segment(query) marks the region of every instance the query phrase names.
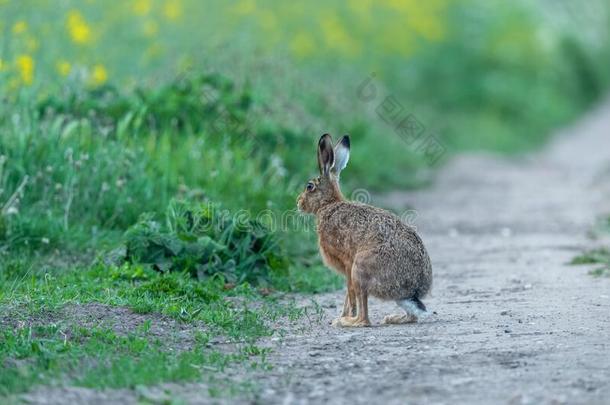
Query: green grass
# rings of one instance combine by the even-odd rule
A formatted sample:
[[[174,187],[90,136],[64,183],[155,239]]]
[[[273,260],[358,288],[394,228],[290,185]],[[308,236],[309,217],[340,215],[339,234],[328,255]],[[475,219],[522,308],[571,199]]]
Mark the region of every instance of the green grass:
[[[60,379],[73,385],[92,388],[134,388],[139,385],[151,385],[162,382],[201,380],[205,375],[220,372],[232,364],[246,362],[250,368],[267,367],[264,350],[248,344],[234,353],[227,354],[207,347],[203,338],[193,348],[179,353],[164,348],[161,342],[148,340],[143,332],[120,336],[109,329],[85,329],[74,325],[70,330],[63,330],[56,327],[35,327],[3,331],[1,335],[0,361],[7,365],[0,377],[0,396],[26,391],[39,384],[56,382]]]
[[[610,251],[606,248],[599,248],[584,252],[573,258],[570,264],[577,265],[600,265],[590,271],[590,274],[597,277],[605,276],[610,278]]]
[[[268,336],[272,331],[265,326],[265,321],[272,321],[282,314],[298,315],[300,310],[287,304],[279,305],[272,299],[265,300],[258,311],[249,310],[249,306],[261,298],[256,289],[245,283],[228,289],[225,280],[220,276],[204,281],[194,282],[188,273],[174,273],[164,274],[136,265],[124,265],[120,267],[108,267],[104,265],[95,265],[90,267],[78,268],[57,274],[32,275],[27,272],[19,276],[15,270],[9,278],[3,278],[0,294],[0,301],[5,307],[25,309],[30,313],[61,308],[67,303],[76,303],[98,302],[104,304],[129,307],[140,313],[159,313],[168,315],[184,321],[200,320],[213,327],[213,331],[240,340]],[[232,304],[228,297],[240,297],[244,302],[240,305]]]
[[[592,276],[599,277],[610,277],[610,249],[607,247],[596,247],[598,248],[589,249],[582,252],[571,260],[570,264],[577,265],[587,265],[596,266],[589,272]],[[610,217],[606,217],[596,223],[589,233],[592,238],[600,238],[605,239],[610,231]]]
[[[244,284],[228,287],[222,277],[196,282],[186,273],[163,274],[138,266],[127,265],[109,268],[101,264],[52,275],[48,273],[41,275],[32,274],[27,267],[15,264],[0,276],[0,306],[5,321],[24,322],[21,328],[2,328],[0,336],[0,363],[5,365],[0,381],[0,396],[29,390],[36,385],[62,381],[72,385],[96,388],[133,388],[138,385],[150,385],[165,381],[200,380],[218,375],[230,364],[243,363],[252,368],[270,368],[265,359],[268,350],[257,347],[255,342],[262,337],[282,334],[275,324],[282,319],[291,322],[305,316],[315,323],[318,315],[315,307],[297,307],[294,302],[275,295],[264,297],[254,288]],[[128,336],[119,336],[111,328],[86,329],[71,319],[49,322],[49,314],[57,314],[68,305],[82,305],[93,302],[130,308],[136,313],[151,314],[149,320]],[[184,323],[203,326],[203,330],[195,333],[195,347],[183,351],[176,351],[172,330],[164,340],[147,338],[147,333],[156,314],[164,314]],[[234,344],[235,349],[224,353],[209,345],[210,339],[219,336]],[[27,326],[30,319],[40,319],[40,325]]]

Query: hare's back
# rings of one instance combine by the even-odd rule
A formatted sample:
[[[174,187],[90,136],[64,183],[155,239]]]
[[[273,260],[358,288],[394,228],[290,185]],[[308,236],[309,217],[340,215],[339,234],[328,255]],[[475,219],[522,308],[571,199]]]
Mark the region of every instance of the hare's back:
[[[372,227],[373,231],[369,240],[374,242],[363,247],[361,255],[364,266],[360,271],[364,272],[363,276],[370,279],[370,287],[372,295],[385,299],[405,299],[425,296],[431,288],[432,280],[432,268],[429,256],[421,238],[417,233],[415,228],[403,222],[394,214],[372,207],[371,213],[375,215],[376,226]]]

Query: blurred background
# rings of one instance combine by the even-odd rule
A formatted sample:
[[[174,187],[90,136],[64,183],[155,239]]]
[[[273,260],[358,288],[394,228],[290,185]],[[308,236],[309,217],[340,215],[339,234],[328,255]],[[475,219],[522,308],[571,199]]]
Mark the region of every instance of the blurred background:
[[[317,341],[336,337],[331,332],[314,335],[315,351],[293,338],[323,326],[328,314],[340,311],[341,294],[311,295],[343,289],[345,280],[321,264],[312,218],[296,212],[296,197],[317,173],[316,148],[320,134],[351,135],[351,161],[340,177],[346,198],[376,203],[391,192],[430,186],[448,161],[462,154],[483,153],[499,159],[541,149],[559,129],[576,122],[605,98],[610,84],[610,0],[343,0],[295,2],[264,0],[0,0],[0,366],[0,403],[24,402],[10,395],[31,394],[44,403],[101,394],[109,403],[124,400],[175,404],[169,390],[188,380],[200,398],[247,393],[253,404],[278,391],[256,388],[275,364],[283,384],[295,381],[303,392],[310,384],[294,372],[301,364],[298,356],[289,363],[273,361],[269,338],[311,360],[319,383],[312,396],[330,387],[321,375],[332,372],[340,345]],[[452,270],[469,268],[470,276],[457,273],[441,282],[437,302],[453,296],[469,313],[448,312],[464,326],[452,331],[451,349],[431,352],[404,347],[415,354],[452,354],[460,337],[486,328],[478,323],[488,318],[489,339],[477,338],[461,349],[480,372],[457,379],[456,369],[437,368],[429,361],[420,362],[437,377],[449,378],[446,390],[431,390],[429,385],[414,386],[413,395],[445,395],[457,389],[479,390],[472,377],[499,367],[511,373],[551,370],[548,380],[566,389],[548,394],[555,401],[602,393],[603,369],[596,366],[578,375],[587,365],[588,347],[599,349],[595,324],[576,334],[570,318],[580,306],[592,310],[580,323],[602,318],[601,294],[578,284],[569,296],[588,296],[591,300],[561,300],[563,307],[549,307],[572,278],[555,278],[561,268],[549,272],[547,288],[540,290],[537,273],[532,294],[546,293],[552,299],[519,297],[525,328],[536,332],[509,334],[510,308],[515,299],[500,293],[526,290],[533,285],[514,275],[543,272],[574,250],[579,238],[571,234],[548,242],[528,232],[525,239],[492,239],[488,249],[476,239],[454,239],[440,260],[441,280]],[[542,214],[536,223],[563,215],[571,194],[552,192],[559,179],[528,204],[513,208],[497,221]],[[531,368],[561,357],[561,349],[583,346],[578,367],[558,377],[555,368]],[[585,252],[571,262],[593,265],[592,275],[610,274],[610,252],[605,248]],[[472,184],[449,185],[448,207],[476,210],[485,203],[462,207],[460,197],[484,183],[472,167]],[[480,295],[487,318],[475,318],[462,295]],[[418,225],[417,214],[435,208],[407,206],[401,198],[402,219]],[[541,384],[531,396],[519,386],[510,402],[529,401],[548,385]],[[534,181],[522,190],[507,189],[509,203],[529,194]],[[485,286],[483,267],[509,283]],[[370,363],[349,362],[347,373],[367,373]],[[523,302],[550,310],[527,315]],[[500,174],[491,191],[510,185]],[[405,381],[417,374],[411,369],[398,373]],[[464,258],[449,257],[461,243]],[[507,220],[500,237],[512,235]],[[537,204],[559,196],[559,204]],[[569,215],[587,205],[574,203]],[[565,172],[550,168],[554,180]],[[452,239],[457,229],[441,229]],[[604,217],[602,229],[610,230],[610,220]],[[480,381],[498,380],[493,372]],[[571,185],[588,176],[568,178]],[[551,347],[559,356],[545,356]]]
[[[0,0],[0,252],[3,265],[15,261],[15,252],[26,253],[19,258],[61,257],[54,264],[89,258],[123,243],[143,261],[171,268],[176,263],[175,234],[202,237],[189,219],[195,213],[210,222],[214,214],[193,205],[211,202],[221,209],[279,213],[294,209],[296,197],[308,178],[316,174],[315,145],[321,133],[352,136],[352,159],[343,177],[346,196],[355,188],[375,191],[426,186],[445,161],[458,152],[484,150],[512,155],[541,146],[556,128],[574,120],[604,95],[610,82],[610,3],[606,0],[574,1],[536,1],[431,0],[426,2],[387,0],[312,1],[295,3],[266,0],[216,1],[174,0],[87,1]],[[226,272],[231,280],[253,280],[251,270],[268,282],[270,270],[285,276],[294,268],[319,266],[312,232],[274,229],[261,249],[248,238],[237,257],[222,252],[223,247],[206,247],[180,262],[181,268]],[[337,285],[326,272],[313,271],[283,277],[282,288],[318,291]],[[223,234],[205,234],[225,247],[233,243]],[[221,258],[211,266],[209,251]],[[254,263],[244,259],[256,254]]]

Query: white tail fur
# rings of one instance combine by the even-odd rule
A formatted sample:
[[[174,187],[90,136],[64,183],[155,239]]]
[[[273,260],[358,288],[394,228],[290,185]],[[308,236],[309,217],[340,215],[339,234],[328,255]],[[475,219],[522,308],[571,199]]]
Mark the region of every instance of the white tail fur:
[[[415,316],[419,319],[426,318],[429,314],[425,307],[418,298],[412,298],[411,299],[397,300],[396,303],[407,313]]]

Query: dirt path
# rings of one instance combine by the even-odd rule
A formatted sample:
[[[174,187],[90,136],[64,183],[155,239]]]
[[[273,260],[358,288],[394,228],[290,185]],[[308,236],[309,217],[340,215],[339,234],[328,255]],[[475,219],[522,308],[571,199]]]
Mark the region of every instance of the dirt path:
[[[567,266],[569,260],[592,242],[586,236],[600,214],[610,212],[610,181],[610,104],[606,104],[560,136],[545,151],[523,158],[502,160],[496,157],[462,156],[443,169],[433,188],[415,193],[392,193],[373,202],[400,210],[415,207],[418,213],[416,223],[432,257],[435,274],[434,294],[423,301],[435,314],[420,324],[384,326],[378,324],[384,315],[398,311],[394,304],[372,301],[370,307],[374,327],[362,329],[339,329],[329,326],[342,306],[343,292],[314,297],[323,309],[323,323],[302,324],[285,337],[265,342],[274,349],[269,359],[274,370],[257,373],[258,403],[408,404],[571,403],[610,403],[610,279],[595,279],[587,274],[587,268]],[[188,403],[208,403],[212,400],[201,383],[187,384],[168,384],[148,389],[146,396],[130,390],[95,391],[82,388],[42,388],[23,397],[26,401],[38,403],[135,403],[141,398],[158,403],[175,396]],[[232,369],[233,377],[250,378],[252,373]]]
[[[434,187],[417,193],[393,193],[376,201],[400,210],[408,206],[415,207],[419,214],[416,224],[429,248],[435,270],[435,283],[432,296],[425,300],[428,308],[438,314],[419,324],[358,329],[337,329],[327,325],[308,333],[287,337],[270,359],[276,365],[270,376],[259,382],[263,387],[262,402],[293,403],[448,403],[610,403],[610,280],[590,277],[586,268],[566,266],[566,262],[592,242],[585,237],[598,215],[610,211],[602,197],[610,197],[607,186],[610,173],[610,104],[606,104],[559,137],[545,151],[517,160],[501,161],[494,157],[461,157],[444,169]],[[336,316],[342,301],[342,292],[319,298],[328,321]],[[396,312],[394,305],[374,301],[371,306],[373,323],[378,323],[385,314]]]

